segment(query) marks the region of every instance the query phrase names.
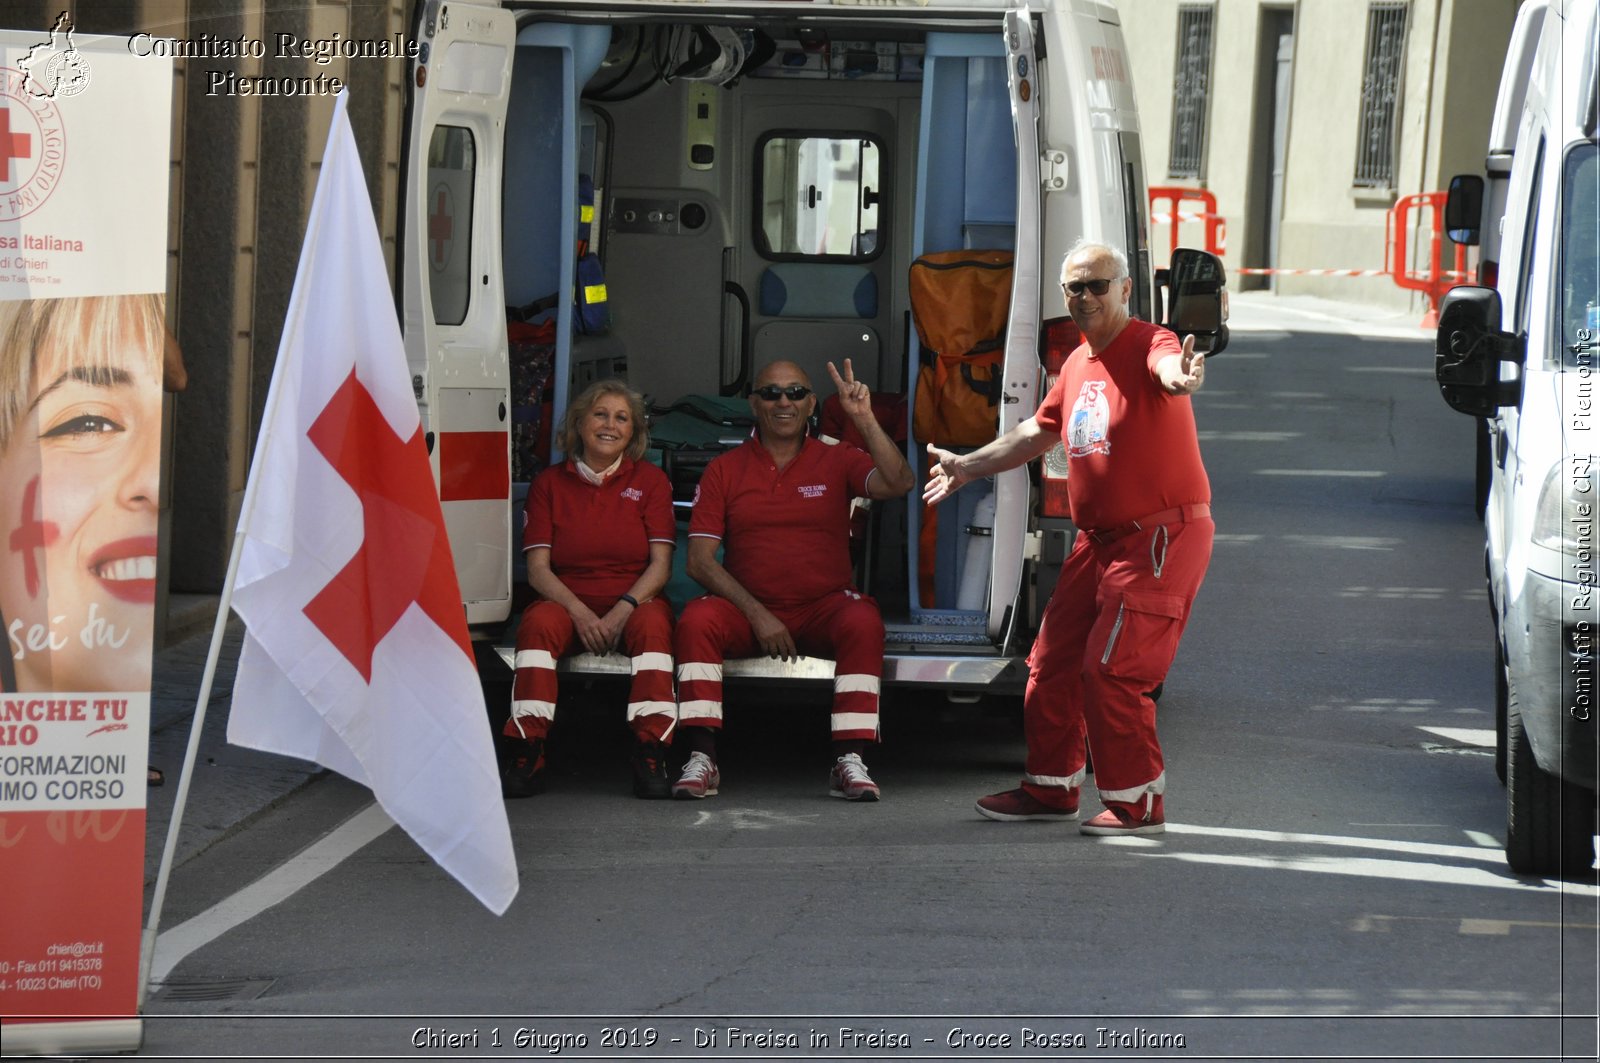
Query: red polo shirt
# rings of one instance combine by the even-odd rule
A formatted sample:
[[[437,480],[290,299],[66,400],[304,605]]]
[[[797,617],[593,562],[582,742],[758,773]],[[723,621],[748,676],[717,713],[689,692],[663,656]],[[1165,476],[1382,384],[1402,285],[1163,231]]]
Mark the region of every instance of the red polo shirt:
[[[648,563],[650,542],[676,543],[670,481],[657,466],[625,458],[617,471],[598,487],[581,478],[571,460],[545,469],[530,486],[525,517],[524,548],[549,547],[552,572],[575,594],[586,597],[615,598],[627,592]]]
[[[1190,397],[1167,394],[1155,377],[1155,366],[1164,356],[1181,354],[1181,345],[1173,332],[1133,318],[1098,357],[1085,342],[1075,349],[1033,417],[1042,428],[1061,436],[1069,459],[1068,483],[1073,523],[1086,530],[1108,529],[1180,505],[1211,502],[1209,481],[1202,463]]]
[[[847,444],[829,444],[807,437],[795,459],[782,471],[755,437],[712,461],[700,480],[688,535],[723,540],[725,568],[747,591],[766,606],[796,606],[852,586],[852,568],[849,553],[850,504],[853,497],[866,497],[868,477],[876,467],[868,453]]]

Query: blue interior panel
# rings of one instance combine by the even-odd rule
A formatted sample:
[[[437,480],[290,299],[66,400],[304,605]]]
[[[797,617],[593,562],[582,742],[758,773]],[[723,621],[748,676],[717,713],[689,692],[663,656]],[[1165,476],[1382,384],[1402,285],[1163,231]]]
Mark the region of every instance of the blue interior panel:
[[[930,33],[925,62],[913,245],[914,254],[973,247],[1015,249],[1016,163],[1003,39],[998,29],[992,34]],[[968,539],[965,529],[982,494],[974,490],[962,492],[940,506],[935,572],[935,603],[913,603],[913,616],[950,611],[955,601]],[[917,572],[921,510],[911,507],[909,544],[912,573]],[[909,363],[908,393],[915,393],[918,358]]]

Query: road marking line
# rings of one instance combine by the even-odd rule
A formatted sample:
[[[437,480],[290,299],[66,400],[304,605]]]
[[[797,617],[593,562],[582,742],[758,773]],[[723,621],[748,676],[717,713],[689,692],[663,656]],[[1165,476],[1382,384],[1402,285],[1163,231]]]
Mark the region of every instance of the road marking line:
[[[1234,839],[1304,845],[1321,845],[1346,848],[1359,848],[1450,859],[1461,859],[1497,863],[1500,859],[1499,854],[1486,854],[1482,848],[1434,843],[1412,842],[1380,838],[1367,838],[1236,828],[1208,827],[1191,824],[1168,822],[1167,832]]]
[[[1502,848],[1502,841],[1484,832],[1469,830],[1463,832],[1465,836],[1477,844],[1485,848],[1498,849]]]
[[[1271,476],[1327,477],[1336,478],[1380,478],[1387,475],[1385,471],[1369,470],[1305,469],[1290,469],[1270,468],[1255,470],[1256,474]]]
[[[1569,896],[1600,897],[1600,889],[1590,885],[1552,880],[1522,880],[1485,869],[1384,859],[1319,857],[1298,858],[1258,857],[1172,852],[1151,852],[1144,854],[1154,859],[1170,859],[1193,863],[1273,870],[1301,871],[1434,884],[1476,886],[1513,890],[1557,891]]]
[[[1282,537],[1287,540],[1308,547],[1319,548],[1378,551],[1390,551],[1395,546],[1403,544],[1404,540],[1400,538],[1371,536],[1289,534]]]
[[[395,825],[379,805],[373,802],[323,838],[261,878],[193,918],[157,935],[150,977],[153,983],[163,983],[176,965],[193,952],[306,887]]]
[[[1355,373],[1391,373],[1426,376],[1431,377],[1435,375],[1434,369],[1425,367],[1385,366],[1356,366],[1354,367],[1345,367],[1347,371]]]
[[[1496,737],[1494,729],[1477,729],[1424,726],[1419,725],[1418,729],[1461,744],[1491,749],[1495,746]]]
[[[1241,442],[1285,442],[1302,437],[1303,433],[1292,431],[1268,431],[1246,430],[1234,431],[1212,430],[1199,430],[1196,437],[1202,442],[1220,442],[1224,441]]]
[[[1349,928],[1354,933],[1390,933],[1396,923],[1405,922],[1426,924],[1455,923],[1457,933],[1463,935],[1494,936],[1508,936],[1514,927],[1571,931],[1600,931],[1600,925],[1570,922],[1475,918],[1442,916],[1388,915],[1369,915],[1352,918]]]
[[[1506,920],[1495,920],[1476,918],[1462,918],[1459,923],[1458,933],[1465,935],[1509,936],[1512,923]]]

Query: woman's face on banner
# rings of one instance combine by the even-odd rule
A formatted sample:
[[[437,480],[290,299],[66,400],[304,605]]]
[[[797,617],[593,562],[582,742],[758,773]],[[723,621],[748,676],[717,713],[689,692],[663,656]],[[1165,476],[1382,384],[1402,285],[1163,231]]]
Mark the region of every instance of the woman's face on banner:
[[[159,349],[148,351],[141,339],[118,340],[105,366],[96,366],[71,349],[36,350],[33,395],[0,460],[0,605],[19,690],[102,691],[145,688],[150,676],[156,574],[162,401]]]

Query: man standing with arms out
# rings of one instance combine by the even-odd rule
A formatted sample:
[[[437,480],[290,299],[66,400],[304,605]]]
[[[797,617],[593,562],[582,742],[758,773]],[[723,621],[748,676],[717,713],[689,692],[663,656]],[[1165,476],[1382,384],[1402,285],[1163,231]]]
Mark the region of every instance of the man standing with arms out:
[[[879,791],[861,758],[869,742],[877,741],[879,688],[883,659],[884,628],[876,603],[853,588],[849,548],[851,498],[886,499],[907,493],[915,484],[908,462],[874,418],[867,386],[854,378],[850,359],[844,360],[844,376],[827,364],[844,411],[867,442],[867,450],[808,437],[808,421],[818,402],[805,373],[791,362],[775,362],[758,373],[750,401],[757,426],[751,440],[712,461],[699,483],[689,531],[687,573],[711,592],[688,603],[674,633],[679,689],[679,740],[691,753],[673,792],[677,798],[701,798],[718,793],[720,774],[715,757],[714,734],[722,725],[722,666],[725,658],[763,654],[785,660],[807,653],[836,659],[832,719],[835,759],[830,778],[831,795],[855,801],[878,801]]]
[[[1079,531],[1042,620],[1032,651],[1024,704],[1027,759],[1020,787],[978,799],[977,810],[986,817],[1004,821],[1076,819],[1089,746],[1105,811],[1079,826],[1086,835],[1131,835],[1163,833],[1166,777],[1156,731],[1154,702],[1147,696],[1165,677],[1210,558],[1213,536],[1209,482],[1202,464],[1190,398],[1203,382],[1203,355],[1165,329],[1129,317],[1131,282],[1124,254],[1106,246],[1080,241],[1063,262],[1062,279],[1068,311],[1084,337],[1034,415],[976,452],[960,455],[928,446],[932,468],[923,498],[935,504],[969,481],[1024,464],[1063,440],[1068,451],[1071,516]]]

